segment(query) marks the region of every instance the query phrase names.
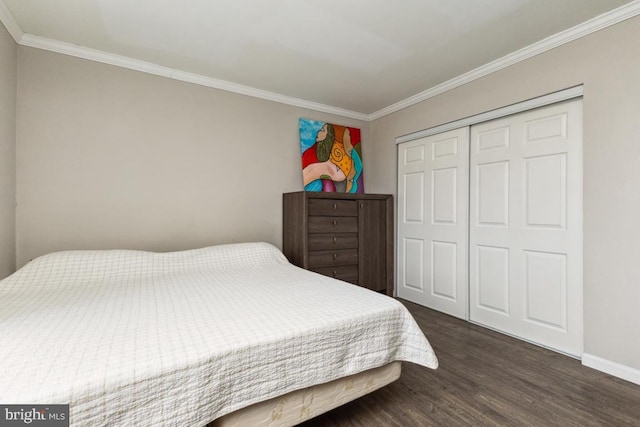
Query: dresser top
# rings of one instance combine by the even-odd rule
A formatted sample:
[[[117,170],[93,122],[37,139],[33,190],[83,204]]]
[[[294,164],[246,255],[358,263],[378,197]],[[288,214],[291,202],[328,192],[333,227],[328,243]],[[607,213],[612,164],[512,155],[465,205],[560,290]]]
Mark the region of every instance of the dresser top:
[[[372,194],[348,193],[326,192],[314,192],[298,191],[300,192],[284,193],[285,194],[298,195],[310,199],[334,199],[357,200],[386,200],[393,197],[389,194]]]

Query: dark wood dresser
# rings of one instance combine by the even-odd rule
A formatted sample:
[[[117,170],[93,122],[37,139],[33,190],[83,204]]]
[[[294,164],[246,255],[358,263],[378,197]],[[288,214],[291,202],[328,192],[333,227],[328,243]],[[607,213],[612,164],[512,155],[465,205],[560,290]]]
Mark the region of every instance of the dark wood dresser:
[[[389,295],[393,295],[393,199],[391,195],[375,194],[357,194],[306,192],[283,193],[283,252],[290,262],[300,267],[371,289]]]

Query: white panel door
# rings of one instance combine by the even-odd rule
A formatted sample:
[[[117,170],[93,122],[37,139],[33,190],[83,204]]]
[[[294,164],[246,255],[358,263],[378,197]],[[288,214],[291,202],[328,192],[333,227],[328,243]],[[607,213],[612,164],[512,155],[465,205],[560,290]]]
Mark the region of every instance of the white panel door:
[[[468,244],[468,152],[469,140],[468,127],[404,143],[398,145],[398,187],[397,296],[460,318],[467,318],[468,268],[467,250]]]
[[[471,127],[470,166],[469,308],[472,321],[572,355],[581,356],[583,347],[582,312],[582,104],[579,100],[554,105],[476,125]]]

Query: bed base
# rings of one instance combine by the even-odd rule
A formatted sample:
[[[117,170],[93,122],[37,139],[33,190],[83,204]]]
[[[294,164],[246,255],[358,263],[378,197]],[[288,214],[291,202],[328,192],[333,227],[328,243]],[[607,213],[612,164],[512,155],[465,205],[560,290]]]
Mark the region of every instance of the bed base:
[[[397,361],[386,365],[326,383],[299,390],[261,402],[252,405],[221,417],[208,424],[207,427],[236,427],[253,426],[257,427],[294,426],[344,404],[374,391],[398,379],[401,373],[401,362]]]

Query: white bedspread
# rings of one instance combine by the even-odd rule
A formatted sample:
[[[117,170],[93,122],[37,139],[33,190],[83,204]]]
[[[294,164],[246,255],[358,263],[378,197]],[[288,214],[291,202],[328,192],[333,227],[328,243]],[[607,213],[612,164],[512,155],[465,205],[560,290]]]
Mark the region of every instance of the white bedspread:
[[[71,425],[86,426],[161,426],[201,426],[226,413],[290,391],[325,382],[398,360],[409,361],[435,369],[438,359],[412,317],[400,303],[386,296],[297,268],[289,263],[279,250],[265,242],[218,246],[182,252],[162,253],[117,250],[60,252],[40,257],[0,283],[0,404],[69,403]]]

